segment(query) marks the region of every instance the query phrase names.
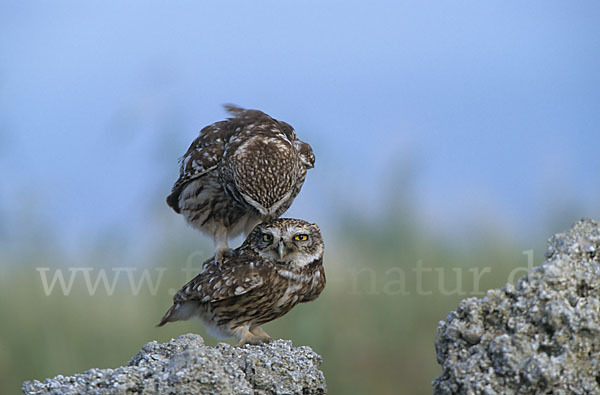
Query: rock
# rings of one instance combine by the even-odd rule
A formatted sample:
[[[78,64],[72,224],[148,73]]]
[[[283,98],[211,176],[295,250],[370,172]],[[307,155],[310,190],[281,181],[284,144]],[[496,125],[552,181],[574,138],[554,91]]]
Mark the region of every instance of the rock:
[[[318,369],[322,358],[308,347],[292,347],[291,341],[277,340],[266,345],[254,346],[247,345],[239,348],[220,342],[216,347],[205,346],[202,337],[188,333],[161,345],[156,342],[147,343],[131,360],[127,366],[111,369],[91,369],[83,373],[68,377],[59,376],[42,382],[35,380],[23,383],[23,392],[27,394],[117,394],[133,393],[152,394],[178,394],[182,393],[207,394],[322,394],[327,392],[324,376]]]
[[[456,311],[452,312],[438,325],[435,343],[437,359],[443,368],[443,374],[433,382],[435,394],[535,394],[539,393],[580,394],[600,393],[600,223],[587,218],[576,223],[568,232],[555,235],[550,239],[545,261],[514,284],[507,284],[499,290],[490,290],[482,299],[470,298],[461,301]]]

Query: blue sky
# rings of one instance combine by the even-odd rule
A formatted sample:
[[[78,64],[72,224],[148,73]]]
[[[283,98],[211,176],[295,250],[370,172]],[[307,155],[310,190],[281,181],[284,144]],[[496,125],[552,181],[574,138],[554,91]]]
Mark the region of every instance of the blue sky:
[[[202,126],[225,117],[220,104],[231,103],[263,110],[294,125],[299,135],[314,146],[318,162],[289,215],[326,222],[333,207],[346,206],[365,216],[385,212],[390,191],[401,196],[408,189],[419,215],[432,227],[455,231],[471,221],[491,221],[510,231],[551,234],[540,226],[566,208],[573,221],[583,215],[600,217],[600,24],[600,3],[552,1],[308,2],[267,1],[257,2],[56,1],[2,1],[0,7],[0,220],[11,229],[32,211],[50,221],[58,236],[71,239],[112,226],[124,231],[143,228],[150,206],[171,214],[163,201],[177,175],[177,160]],[[412,183],[394,183],[401,169],[414,170]]]

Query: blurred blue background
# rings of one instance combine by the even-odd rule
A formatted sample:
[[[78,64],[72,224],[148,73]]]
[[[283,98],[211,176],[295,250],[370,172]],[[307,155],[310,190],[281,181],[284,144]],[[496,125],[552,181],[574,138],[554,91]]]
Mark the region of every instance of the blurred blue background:
[[[506,241],[506,254],[521,260],[519,248],[542,247],[546,238],[583,216],[600,218],[600,23],[600,3],[592,1],[469,1],[348,1],[260,2],[54,1],[2,1],[0,5],[0,263],[5,283],[15,283],[14,267],[36,266],[42,255],[46,267],[80,264],[109,266],[124,261],[143,266],[150,256],[186,239],[189,246],[206,241],[163,203],[178,173],[177,159],[203,126],[224,118],[224,102],[262,110],[293,125],[301,138],[312,144],[318,161],[288,215],[322,223],[332,260],[341,260],[350,237],[376,242],[387,229],[399,234],[390,239],[393,246],[402,235],[418,233],[421,241],[438,240],[465,248],[495,246]],[[95,366],[92,357],[84,363],[54,361],[35,370],[13,370],[19,380],[45,374],[71,373]],[[22,287],[40,288],[38,272],[24,271]],[[335,377],[336,369],[329,368],[330,389],[349,391]],[[429,341],[433,339],[435,324],[448,310],[440,310],[428,324]],[[11,293],[4,298],[6,310],[21,304]],[[427,393],[430,376],[409,391]],[[14,340],[6,332],[2,339],[5,354]],[[426,364],[435,372],[431,341]],[[163,295],[152,303],[168,308],[168,296]],[[372,384],[395,380],[392,375],[373,379]],[[462,262],[476,258],[462,250]],[[480,239],[482,233],[494,236],[484,244]],[[367,235],[350,236],[349,227]],[[402,260],[391,250],[388,261]],[[416,249],[413,258],[420,258],[424,251]],[[503,285],[506,276],[490,286]],[[438,256],[437,265],[449,264]]]

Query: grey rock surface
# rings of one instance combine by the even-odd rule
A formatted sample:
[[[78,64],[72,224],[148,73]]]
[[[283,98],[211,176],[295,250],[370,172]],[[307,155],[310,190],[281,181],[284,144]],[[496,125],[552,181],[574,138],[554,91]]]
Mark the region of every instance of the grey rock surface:
[[[443,374],[433,382],[435,394],[535,394],[542,393],[565,394],[600,394],[600,223],[587,218],[576,223],[568,232],[555,235],[550,239],[544,262],[514,284],[508,284],[498,290],[490,290],[482,299],[470,298],[461,301],[456,311],[450,313],[446,320],[439,323],[435,343],[437,359],[443,368]]]
[[[23,383],[23,392],[27,394],[231,394],[323,394],[327,391],[324,376],[318,368],[322,358],[308,347],[292,347],[291,341],[278,340],[266,345],[235,347],[220,342],[216,347],[206,346],[199,335],[187,334],[162,344],[151,342],[144,345],[140,352],[132,358],[128,365],[114,369],[91,369],[83,373],[68,377],[58,376],[41,382],[36,380]]]

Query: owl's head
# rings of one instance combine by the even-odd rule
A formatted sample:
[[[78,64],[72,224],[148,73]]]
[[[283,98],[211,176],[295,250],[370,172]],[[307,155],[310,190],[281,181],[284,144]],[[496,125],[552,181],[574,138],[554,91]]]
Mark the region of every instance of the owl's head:
[[[324,246],[320,230],[317,225],[298,219],[284,218],[280,218],[257,225],[247,238],[251,248],[263,258],[270,259],[278,263],[288,264],[300,268],[322,257]]]
[[[306,169],[310,169],[314,168],[315,160],[315,156],[313,152],[312,148],[309,144],[299,140],[295,140],[294,143],[295,147],[298,152],[300,158]]]

